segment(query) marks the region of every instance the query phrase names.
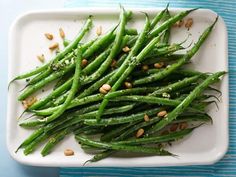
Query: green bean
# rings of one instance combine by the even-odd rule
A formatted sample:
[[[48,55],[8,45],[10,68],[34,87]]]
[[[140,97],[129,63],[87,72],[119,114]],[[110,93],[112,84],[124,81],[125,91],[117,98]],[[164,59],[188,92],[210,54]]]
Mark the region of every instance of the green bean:
[[[200,76],[196,75],[198,76],[194,76],[187,78],[186,78],[182,80],[166,86],[159,89],[155,91],[150,95],[154,96],[158,96],[163,94],[164,93],[172,92],[187,86],[198,80]]]
[[[91,72],[92,72],[106,59],[109,54],[111,49],[109,48],[107,49],[97,57],[88,65],[84,68],[82,72],[84,75],[91,74]]]
[[[52,121],[60,116],[67,108],[70,103],[74,97],[77,91],[80,86],[80,81],[81,67],[82,55],[82,51],[79,49],[77,53],[76,64],[75,75],[74,73],[73,81],[70,92],[69,92],[68,96],[62,106],[50,116],[45,118],[39,121],[47,122],[47,123]]]
[[[115,37],[114,32],[116,28],[116,27],[113,29],[108,33],[103,36],[102,36],[93,43],[92,46],[87,49],[83,54],[83,58],[87,58],[86,59],[93,55],[96,51],[108,41],[114,40],[112,39]]]
[[[112,125],[121,124],[129,122],[136,121],[143,119],[144,115],[146,114],[150,115],[150,116],[155,114],[160,111],[161,108],[153,108],[155,109],[148,110],[140,113],[134,114],[127,116],[123,116],[112,118],[101,119],[99,122],[95,119],[88,119],[84,120],[84,124],[94,126],[105,126]]]
[[[15,152],[16,154],[17,152],[20,148],[24,148],[25,147],[31,143],[33,141],[44,132],[44,128],[40,128],[36,130],[29,136],[29,137],[22,142]]]
[[[167,44],[169,43],[170,33],[170,28],[167,28],[164,33],[162,38],[162,42],[164,43],[168,43]],[[165,21],[171,18],[171,16],[167,7],[164,17],[164,21]]]
[[[110,143],[105,143],[94,141],[84,137],[76,135],[75,137],[77,141],[78,141],[84,144],[100,148],[110,149],[123,151],[130,152],[146,153],[151,154],[166,156],[167,155],[174,155],[166,151],[163,149],[156,147],[155,148],[151,147],[143,147],[137,146],[121,145]]]
[[[147,133],[150,134],[152,134],[156,132],[164,127],[170,123],[174,120],[175,120],[177,116],[181,114],[192,102],[195,99],[201,94],[203,90],[209,86],[210,84],[214,83],[216,79],[217,79],[221,76],[225,74],[225,72],[221,71],[223,72],[218,72],[207,77],[207,79],[205,80],[196,87],[181,103],[172,111],[163,119],[150,129],[149,129]]]
[[[29,119],[29,120],[19,122],[19,126],[26,128],[30,128],[34,127],[34,128],[44,124],[44,122],[42,122],[37,119],[32,119],[34,120]]]
[[[125,29],[125,34],[128,35],[137,35],[138,34],[137,29],[133,28],[128,28],[130,29]]]
[[[136,66],[138,62],[139,64],[147,54],[151,51],[154,46],[160,39],[160,37],[156,37],[141,51],[137,57],[133,59],[132,63],[130,63],[128,67],[119,78],[114,77],[117,81],[115,83],[112,87],[110,91],[107,95],[112,92],[116,90],[120,87],[121,83],[126,79]],[[103,111],[108,103],[109,101],[109,100],[105,98],[103,100],[99,109],[99,114],[98,112],[97,120],[100,120],[101,114],[102,116]],[[121,65],[120,69],[122,67]],[[139,41],[138,39],[137,42]],[[123,65],[125,62],[122,64]],[[117,76],[119,76],[118,74]],[[109,81],[108,82],[109,84]]]
[[[175,61],[183,57],[183,54],[173,54],[169,55],[156,57],[147,57],[142,63],[142,64],[146,64],[149,65],[154,64],[160,62],[170,62]]]
[[[176,120],[173,121],[173,123],[186,122],[193,121],[208,122],[213,122],[212,118],[207,114],[195,114],[191,115],[182,115],[177,117]]]
[[[28,82],[27,86],[32,85],[36,83],[49,76],[51,72],[52,73],[54,69],[52,68],[57,68],[57,72],[58,71],[64,68],[64,63],[67,60],[72,60],[74,55],[74,52],[72,52],[70,53],[59,61],[58,63],[54,64],[53,63],[43,72],[42,72],[33,78]],[[61,67],[62,65],[63,67]]]
[[[122,125],[116,128],[111,130],[111,131],[106,133],[101,136],[100,140],[103,141],[110,141],[114,138],[125,132],[126,132],[127,129],[133,126],[138,122],[140,121],[135,121],[133,122],[127,123],[126,125]]]
[[[115,151],[107,150],[106,150],[102,152],[98,154],[97,154],[91,159],[87,160],[83,165],[84,167],[86,163],[91,162],[95,162],[100,161],[100,160],[105,158],[113,154]],[[81,146],[82,148],[82,145]]]
[[[116,64],[119,68],[125,60],[127,56],[127,54],[123,54],[117,62]]]
[[[193,11],[197,10],[197,8],[193,9],[192,9],[181,12],[176,15],[172,17],[168,20],[163,23],[158,27],[153,30],[149,33],[149,38],[151,38],[160,34],[160,33],[174,24],[178,21],[182,19],[186,16]]]
[[[152,125],[160,120],[160,118],[159,117],[155,117],[151,119],[147,122],[141,122],[135,125],[127,130],[119,136],[118,137],[113,139],[113,141],[117,141],[126,139],[127,138],[133,133],[141,128]]]
[[[108,99],[109,99],[125,95],[134,94],[138,94],[154,92],[156,90],[161,88],[159,87],[138,87],[140,88],[135,88],[120,90],[113,92],[112,92],[107,96],[105,97]]]
[[[151,22],[150,29],[151,27],[151,29],[155,27],[157,23],[161,20],[168,9],[169,5],[169,2],[164,10],[163,10],[155,16]]]
[[[70,40],[66,39],[64,39],[63,42],[64,47],[66,47],[72,42]]]
[[[184,137],[185,136],[191,133],[194,129],[195,128],[188,128],[190,129],[186,129],[175,132],[168,133],[167,135],[161,135],[153,137],[147,137],[135,139],[123,141],[114,142],[114,144],[123,144],[132,145],[149,144],[160,143],[165,142],[174,141]]]
[[[41,152],[41,155],[44,156],[48,155],[51,151],[56,145],[58,143],[65,138],[65,136],[69,134],[70,132],[71,134],[71,130],[72,129],[68,128],[66,129],[65,129],[60,132],[54,136],[50,138],[46,144],[43,148]]]
[[[198,40],[192,48],[188,51],[187,52],[182,59],[178,60],[178,62],[171,65],[160,72],[157,73],[149,76],[145,78],[139,79],[134,81],[135,86],[136,85],[153,82],[157,80],[160,80],[164,78],[182,66],[191,59],[194,54],[198,51],[200,47],[209,35],[218,19],[218,17],[217,17],[213,24],[206,29],[202,34]]]
[[[26,146],[24,150],[24,155],[27,155],[33,152],[38,145],[42,142],[46,140],[49,136],[48,134],[44,133],[40,135],[36,138],[36,139]]]
[[[69,108],[67,109],[73,108],[77,106],[82,105],[89,103],[94,102],[101,100],[102,100],[102,99],[104,95],[102,94],[94,94],[96,95],[92,95],[85,97],[78,99],[80,98],[75,98],[67,108]],[[36,114],[37,115],[46,116],[44,115],[49,115],[55,112],[56,110],[61,109],[62,105],[58,105],[60,106],[52,107],[42,110],[33,110],[32,112]]]
[[[177,106],[182,102],[180,101],[167,98],[161,98],[150,96],[143,96],[133,95],[131,96],[122,96],[116,97],[110,100],[113,101],[129,101],[142,102],[146,103],[162,105],[171,106]]]
[[[51,63],[52,63],[61,59],[62,58],[74,48],[75,48],[80,41],[83,37],[90,29],[92,25],[92,21],[91,16],[90,16],[84,25],[82,29],[72,42],[62,51],[57,54],[50,62],[44,65],[39,67],[34,70],[29,72],[16,77],[11,82],[15,80],[18,80],[30,77],[39,73],[43,71],[49,67]]]
[[[33,93],[35,92],[44,86],[52,81],[53,81],[69,72],[74,68],[74,64],[69,66],[68,66],[62,70],[51,74],[51,75],[46,78],[45,78],[34,85],[29,86],[18,98],[19,101],[23,100]]]
[[[71,84],[73,80],[73,78],[72,78],[68,80],[62,85],[50,93],[47,97],[43,99],[38,101],[31,106],[30,105],[29,110],[35,110],[39,108],[47,103],[51,100],[52,100],[59,95],[65,90],[69,89],[71,86]]]
[[[96,72],[95,72],[91,75],[89,77],[85,78],[85,82],[88,83],[89,83],[95,80],[101,76],[107,69],[110,65],[112,61],[116,56],[120,47],[122,42],[122,38],[124,34],[125,30],[125,26],[127,22],[126,15],[126,13],[124,9],[122,7],[122,11],[120,15],[120,23],[118,32],[117,32],[115,40],[110,53],[106,60],[103,63]]]

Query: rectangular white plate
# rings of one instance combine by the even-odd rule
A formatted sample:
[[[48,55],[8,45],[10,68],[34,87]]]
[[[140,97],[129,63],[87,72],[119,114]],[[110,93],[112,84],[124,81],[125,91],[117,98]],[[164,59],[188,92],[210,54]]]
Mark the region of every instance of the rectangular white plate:
[[[66,34],[66,38],[71,39],[76,35],[88,15],[94,15],[94,28],[85,40],[95,36],[96,27],[101,25],[104,31],[110,29],[118,22],[119,7],[115,9],[107,8],[98,9],[90,8],[89,9],[55,10],[29,12],[21,16],[13,23],[9,36],[9,80],[19,74],[32,69],[40,64],[36,57],[43,53],[47,60],[51,58],[53,54],[48,50],[48,46],[54,42],[59,42],[62,49],[62,41],[59,36],[58,30],[61,26]],[[228,145],[228,77],[227,74],[217,86],[222,92],[221,102],[219,104],[219,110],[214,106],[210,106],[209,113],[213,118],[214,122],[213,125],[204,125],[193,132],[190,136],[168,148],[171,152],[178,155],[178,157],[168,157],[148,156],[124,158],[120,157],[110,157],[97,163],[87,164],[90,166],[121,166],[125,167],[134,166],[162,166],[212,164],[219,160],[226,153]],[[7,147],[12,157],[19,162],[30,165],[41,166],[80,167],[87,160],[93,156],[83,152],[72,135],[68,137],[55,148],[51,154],[45,157],[41,156],[39,147],[32,155],[24,156],[21,150],[17,154],[13,153],[20,144],[31,132],[22,128],[17,125],[17,118],[23,110],[21,103],[16,100],[20,89],[24,87],[26,81],[18,81],[11,85],[8,95],[7,140]],[[196,55],[192,58],[192,67],[204,72],[214,72],[222,70],[227,71],[228,64],[227,59],[227,34],[225,24],[220,17],[212,33]],[[171,41],[182,41],[191,33],[188,41],[196,41],[205,28],[214,21],[217,14],[210,10],[202,9],[192,13],[187,17],[193,17],[194,23],[189,32],[184,27],[173,29]],[[133,26],[140,30],[143,26],[144,22],[144,15],[140,11],[146,12],[153,17],[160,9],[132,9],[134,13],[134,19],[128,25]],[[75,155],[68,157],[64,156],[63,152],[65,148],[70,148],[75,151]],[[46,40],[43,34],[47,32],[54,34],[54,41]],[[171,9],[171,13],[176,13],[184,9]]]

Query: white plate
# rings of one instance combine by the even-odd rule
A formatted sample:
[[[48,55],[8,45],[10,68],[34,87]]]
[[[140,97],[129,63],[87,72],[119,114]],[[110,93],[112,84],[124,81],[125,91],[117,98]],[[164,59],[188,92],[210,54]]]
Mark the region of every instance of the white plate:
[[[61,26],[64,30],[68,39],[72,39],[80,29],[84,21],[90,14],[94,15],[94,28],[88,36],[90,38],[95,36],[96,26],[102,25],[103,30],[109,30],[118,20],[119,8],[113,9],[109,8],[97,9],[91,8],[85,9],[36,11],[27,13],[21,16],[14,22],[10,31],[9,40],[9,80],[19,74],[32,69],[41,64],[35,57],[43,52],[48,60],[53,54],[49,52],[48,46],[54,42],[45,39],[44,35],[45,31],[54,34],[55,38],[53,41],[62,42],[58,34],[58,30]],[[214,163],[224,156],[227,150],[228,144],[228,76],[224,76],[223,80],[217,86],[222,92],[221,102],[219,104],[219,110],[214,106],[210,107],[209,114],[213,117],[214,125],[204,125],[193,132],[189,137],[169,148],[171,152],[178,155],[178,157],[167,157],[149,156],[124,158],[120,157],[110,157],[97,163],[87,164],[90,166],[121,166],[125,167],[134,166],[160,166],[183,165],[189,165],[210,164]],[[8,149],[12,157],[19,162],[30,165],[41,166],[80,167],[87,160],[91,158],[92,156],[83,152],[72,135],[68,137],[54,149],[50,155],[42,158],[39,147],[32,155],[24,156],[21,150],[17,153],[13,153],[20,144],[31,132],[22,128],[17,125],[17,118],[23,110],[21,103],[16,100],[20,89],[24,87],[26,81],[18,81],[11,85],[8,95],[7,142]],[[228,64],[227,59],[227,37],[226,26],[220,17],[212,33],[196,55],[192,59],[193,67],[201,71],[213,72],[221,70],[227,71]],[[188,41],[196,41],[203,30],[214,21],[217,14],[210,10],[203,9],[193,12],[188,16],[194,18],[194,23],[189,32],[192,34]],[[142,29],[144,22],[144,16],[140,11],[148,12],[153,17],[160,9],[132,9],[135,15],[135,22],[131,21],[129,25]],[[172,41],[181,41],[188,36],[188,31],[184,28],[172,30]],[[64,156],[63,152],[65,148],[70,148],[75,151],[75,155],[70,157]],[[172,14],[185,9],[171,9]]]

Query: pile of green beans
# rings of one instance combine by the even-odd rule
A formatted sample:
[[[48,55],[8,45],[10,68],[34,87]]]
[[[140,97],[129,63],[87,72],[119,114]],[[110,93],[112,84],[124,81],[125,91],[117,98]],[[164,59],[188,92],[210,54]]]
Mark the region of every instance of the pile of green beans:
[[[164,149],[166,144],[183,138],[190,134],[196,128],[205,123],[212,123],[213,119],[206,113],[206,107],[211,104],[219,100],[213,93],[209,95],[206,90],[221,92],[211,86],[218,81],[227,72],[205,73],[185,68],[185,67],[207,39],[214,27],[218,18],[208,27],[203,32],[192,48],[185,50],[181,43],[170,44],[171,29],[175,23],[181,20],[196,9],[187,10],[172,16],[169,11],[168,6],[152,19],[144,12],[145,23],[142,30],[126,27],[132,17],[132,12],[121,7],[118,25],[102,35],[84,43],[80,42],[92,27],[93,19],[90,15],[74,40],[65,39],[63,44],[66,47],[47,63],[31,71],[15,77],[10,83],[23,79],[30,79],[23,91],[18,97],[18,101],[26,101],[39,90],[50,84],[54,83],[54,89],[46,96],[29,105],[24,112],[34,116],[28,119],[19,118],[19,126],[36,130],[20,144],[16,151],[22,148],[25,155],[32,153],[42,143],[46,143],[41,151],[42,157],[50,154],[58,143],[70,134],[74,134],[76,139],[81,145],[85,152],[92,150],[95,156],[86,162],[96,162],[121,151],[132,153],[141,153],[162,156],[176,156]],[[84,58],[89,62],[86,66],[81,65]]]

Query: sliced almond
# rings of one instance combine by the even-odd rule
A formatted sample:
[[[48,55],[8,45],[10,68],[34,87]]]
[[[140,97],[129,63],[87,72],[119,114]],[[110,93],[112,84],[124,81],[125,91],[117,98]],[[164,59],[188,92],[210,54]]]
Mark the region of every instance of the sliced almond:
[[[65,38],[65,34],[63,29],[61,28],[59,28],[59,33],[61,38],[64,39]]]
[[[98,26],[100,27],[97,27],[96,32],[96,33],[99,37],[102,33],[102,26]]]
[[[44,54],[40,54],[42,55],[38,55],[37,58],[40,62],[44,63],[45,61],[45,59]]]
[[[111,65],[112,68],[115,68],[117,64],[117,61],[113,59]]]
[[[49,47],[50,50],[54,50],[59,48],[59,43],[55,43],[50,46]]]
[[[175,27],[179,27],[179,28],[183,26],[184,24],[184,20],[180,20],[176,22],[173,26]]]
[[[137,139],[138,138],[141,137],[144,133],[144,128],[143,130],[142,128],[138,130],[136,134]]]
[[[53,35],[49,33],[46,33],[44,34],[47,39],[52,40],[53,39]]]
[[[74,151],[71,149],[65,149],[64,152],[65,157],[66,156],[70,156],[74,155]]]

